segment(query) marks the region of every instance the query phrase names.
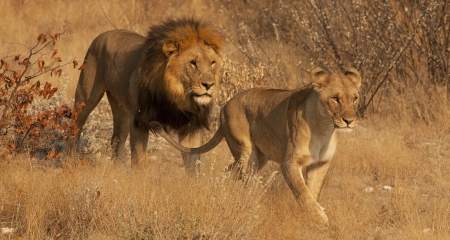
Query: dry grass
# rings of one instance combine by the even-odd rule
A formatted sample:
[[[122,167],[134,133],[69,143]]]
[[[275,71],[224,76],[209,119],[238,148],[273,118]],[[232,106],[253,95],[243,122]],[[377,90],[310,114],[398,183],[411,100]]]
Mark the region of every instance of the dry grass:
[[[376,101],[369,115],[353,133],[341,135],[337,151],[324,185],[320,201],[326,209],[330,222],[328,229],[318,227],[301,212],[275,163],[269,164],[246,185],[227,176],[222,170],[231,162],[231,155],[225,143],[221,143],[215,150],[202,156],[201,173],[195,178],[187,178],[179,153],[159,138],[150,138],[151,165],[144,169],[132,169],[128,166],[113,165],[110,160],[107,145],[112,125],[104,123],[111,120],[106,102],[92,116],[85,130],[88,136],[82,144],[86,148],[80,160],[58,163],[32,159],[22,155],[8,161],[0,161],[0,228],[14,229],[13,233],[0,235],[0,239],[12,239],[19,236],[25,239],[450,239],[450,155],[450,111],[447,104],[445,87],[418,86],[397,92],[396,82],[391,82],[382,93],[385,101]],[[16,53],[17,46],[5,42],[27,43],[41,32],[71,29],[75,33],[62,40],[68,44],[60,52],[81,60],[90,42],[99,33],[113,28],[106,20],[98,1],[53,1],[4,1],[0,3],[0,39],[3,47],[0,56]],[[158,3],[101,1],[111,20],[120,28],[128,28],[144,34],[149,25],[169,16],[188,15],[193,12],[202,17],[226,21],[211,3],[197,1],[197,5],[182,1]],[[272,83],[264,83],[263,67],[250,67],[244,64],[227,61],[223,78],[228,95],[223,94],[221,101],[227,100],[237,89]],[[78,71],[68,70],[69,84],[67,91],[71,97],[78,77]],[[233,48],[228,46],[225,53],[233,53]],[[189,9],[178,12],[183,6]],[[385,185],[394,189],[385,190]]]
[[[221,170],[230,163],[231,156],[225,144],[221,144],[216,150],[203,156],[201,174],[195,179],[186,176],[178,153],[165,144],[160,150],[154,151],[151,166],[146,169],[132,169],[126,166],[114,166],[102,156],[91,161],[76,164],[66,163],[63,168],[46,167],[21,156],[0,167],[0,226],[17,229],[14,235],[34,239],[52,238],[127,239],[300,239],[313,236],[334,239],[443,239],[450,237],[450,191],[449,138],[441,136],[440,131],[428,132],[428,128],[417,128],[415,139],[408,137],[402,129],[381,127],[380,124],[366,121],[352,133],[342,135],[339,147],[327,177],[320,201],[326,207],[331,226],[326,230],[317,227],[301,212],[281,175],[273,172],[278,171],[278,164],[270,164],[246,186],[241,182],[232,180]],[[393,191],[383,190],[384,186],[394,187]],[[373,188],[373,192],[364,192],[369,187]],[[429,228],[429,233],[421,232]]]

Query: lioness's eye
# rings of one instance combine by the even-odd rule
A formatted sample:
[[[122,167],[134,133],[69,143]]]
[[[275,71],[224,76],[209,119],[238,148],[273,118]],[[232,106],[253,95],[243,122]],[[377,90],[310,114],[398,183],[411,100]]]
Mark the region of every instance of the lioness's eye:
[[[332,100],[333,102],[338,103],[339,101],[338,97],[333,97]]]
[[[211,63],[211,65],[213,65],[217,62],[213,60]]]
[[[196,61],[195,60],[191,60],[190,63],[191,65],[196,66]]]
[[[355,97],[353,99],[353,103],[356,103],[358,99],[359,98]]]

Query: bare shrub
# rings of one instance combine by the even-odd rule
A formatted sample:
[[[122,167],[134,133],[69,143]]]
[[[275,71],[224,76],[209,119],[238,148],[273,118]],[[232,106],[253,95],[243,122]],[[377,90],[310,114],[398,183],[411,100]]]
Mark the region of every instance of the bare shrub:
[[[450,50],[449,23],[450,16],[449,5],[446,1],[394,1],[386,0],[374,2],[368,2],[353,0],[340,0],[326,1],[320,0],[288,1],[245,1],[241,3],[234,1],[218,1],[233,23],[237,33],[229,37],[238,50],[255,66],[261,63],[266,68],[269,77],[263,85],[271,86],[275,80],[282,86],[287,76],[284,66],[294,63],[300,71],[306,71],[314,65],[330,71],[338,71],[349,66],[357,68],[362,74],[363,82],[359,113],[364,116],[368,109],[373,109],[382,99],[382,87],[392,78],[400,79],[408,87],[413,87],[419,82],[423,82],[427,85],[447,85],[450,75],[448,54]],[[282,55],[290,55],[289,59]]]

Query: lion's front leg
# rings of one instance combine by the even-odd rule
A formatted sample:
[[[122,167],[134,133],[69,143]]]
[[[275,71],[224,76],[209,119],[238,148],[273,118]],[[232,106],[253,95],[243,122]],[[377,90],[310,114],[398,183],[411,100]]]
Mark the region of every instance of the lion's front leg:
[[[182,153],[182,157],[184,164],[186,172],[189,176],[194,176],[198,173],[200,172],[200,154],[190,154]],[[190,148],[197,147],[201,146],[202,142],[202,136],[203,130],[198,130],[200,131],[193,132],[182,138],[180,138],[180,144],[182,145]]]
[[[325,213],[323,209],[313,196],[306,184],[303,177],[302,168],[303,166],[312,160],[311,155],[307,154],[302,154],[298,153],[294,154],[293,148],[286,150],[284,159],[281,163],[280,167],[283,175],[290,188],[294,194],[295,197],[301,206],[308,211],[316,214],[326,226],[328,223],[328,218]]]
[[[306,183],[311,193],[316,201],[318,201],[323,183],[324,179],[326,175],[330,165],[330,161],[321,161],[323,162],[318,162],[314,164],[312,164],[306,167],[306,172],[305,177]]]
[[[131,163],[132,167],[135,167],[139,165],[147,165],[148,163],[147,152],[147,147],[149,135],[149,131],[141,128],[136,128],[134,125],[134,121],[130,121],[130,137],[131,159]]]

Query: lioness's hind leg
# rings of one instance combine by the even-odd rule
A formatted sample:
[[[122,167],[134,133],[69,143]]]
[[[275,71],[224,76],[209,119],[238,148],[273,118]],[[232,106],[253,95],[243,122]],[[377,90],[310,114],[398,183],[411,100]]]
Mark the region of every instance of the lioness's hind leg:
[[[125,153],[124,146],[127,138],[129,134],[129,114],[111,94],[112,93],[108,92],[107,93],[108,100],[111,106],[113,117],[113,134],[111,140],[111,144],[114,149],[114,157],[118,159],[123,162],[125,161]]]
[[[227,138],[227,144],[228,144],[234,159],[234,162],[228,166],[227,170],[232,171],[237,173],[240,180],[245,175],[250,174],[257,169],[257,151],[258,151],[250,141],[237,141],[234,139]]]

